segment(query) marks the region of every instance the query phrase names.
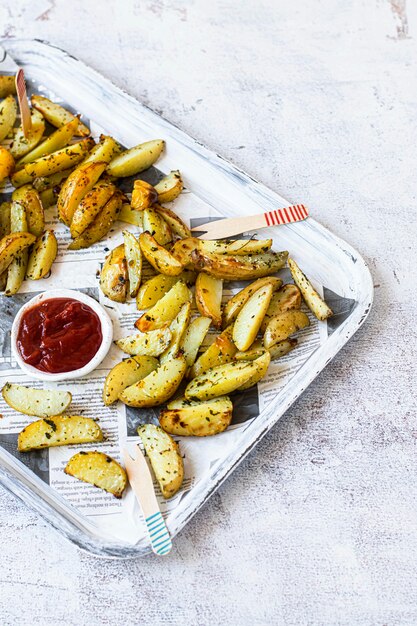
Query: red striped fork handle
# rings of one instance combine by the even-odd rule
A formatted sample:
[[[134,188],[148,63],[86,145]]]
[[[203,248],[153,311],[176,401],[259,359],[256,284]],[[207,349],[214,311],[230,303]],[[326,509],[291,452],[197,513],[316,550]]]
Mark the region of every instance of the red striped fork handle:
[[[16,74],[15,80],[17,96],[20,110],[22,123],[23,133],[26,138],[28,137],[32,127],[31,115],[27,95],[24,74],[24,70],[19,69]]]

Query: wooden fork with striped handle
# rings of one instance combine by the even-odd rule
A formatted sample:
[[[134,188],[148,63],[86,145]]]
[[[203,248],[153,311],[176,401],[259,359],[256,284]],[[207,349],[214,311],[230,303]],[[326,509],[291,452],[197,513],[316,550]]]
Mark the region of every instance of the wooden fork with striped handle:
[[[249,231],[256,230],[262,228],[287,224],[303,220],[307,218],[309,214],[308,208],[301,204],[287,207],[255,215],[232,218],[221,219],[191,228],[193,232],[204,233],[197,236],[202,239],[219,239],[229,237]]]
[[[158,555],[166,555],[172,550],[172,542],[166,525],[159,508],[154,489],[152,477],[148,466],[140,447],[136,444],[135,449],[136,458],[132,458],[129,452],[125,449],[123,453],[127,475],[131,486],[140,506],[144,516],[153,552]]]
[[[32,127],[31,115],[28,102],[24,73],[23,69],[19,69],[16,74],[15,78],[16,92],[20,110],[22,123],[23,133],[26,139],[28,137]]]

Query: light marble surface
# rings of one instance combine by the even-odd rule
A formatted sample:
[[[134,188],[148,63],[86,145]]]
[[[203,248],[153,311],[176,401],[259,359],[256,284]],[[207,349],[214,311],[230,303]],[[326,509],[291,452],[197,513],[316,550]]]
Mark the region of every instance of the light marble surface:
[[[283,0],[157,0],[96,2],[92,0],[4,0],[0,5],[0,37],[35,37],[47,39],[85,61],[176,124],[289,199],[307,203],[319,221],[356,247],[368,261],[375,281],[375,304],[368,322],[174,542],[173,554],[162,561],[153,557],[124,562],[98,560],[77,550],[5,491],[0,488],[0,624],[5,625],[199,624],[261,625],[280,624],[412,624],[417,622],[416,330],[415,140],[417,128],[416,30],[417,4],[403,0],[301,0],[289,3]]]

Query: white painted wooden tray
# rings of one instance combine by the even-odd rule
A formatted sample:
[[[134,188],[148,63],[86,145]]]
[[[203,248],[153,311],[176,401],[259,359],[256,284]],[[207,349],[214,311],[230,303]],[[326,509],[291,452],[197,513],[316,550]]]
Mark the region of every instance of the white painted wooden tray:
[[[134,145],[141,136],[160,137],[166,140],[168,148],[165,165],[173,169],[179,167],[185,174],[193,193],[228,217],[255,214],[291,204],[200,144],[122,91],[100,75],[60,49],[39,41],[25,40],[5,40],[2,45],[16,62],[25,69],[28,78],[42,83],[77,110],[94,120],[126,146]],[[236,430],[236,438],[231,451],[211,467],[208,479],[200,482],[183,497],[180,504],[168,517],[167,524],[172,536],[178,533],[230,473],[293,403],[363,323],[369,312],[373,297],[372,279],[365,263],[356,250],[310,218],[303,222],[280,227],[287,248],[297,257],[304,259],[303,265],[314,279],[350,303],[339,324],[320,348],[316,349],[275,398],[246,429]],[[68,538],[81,547],[99,556],[124,558],[145,554],[150,550],[146,538],[134,546],[108,540],[99,535],[93,525],[40,480],[29,472],[9,454],[0,447],[0,482]]]

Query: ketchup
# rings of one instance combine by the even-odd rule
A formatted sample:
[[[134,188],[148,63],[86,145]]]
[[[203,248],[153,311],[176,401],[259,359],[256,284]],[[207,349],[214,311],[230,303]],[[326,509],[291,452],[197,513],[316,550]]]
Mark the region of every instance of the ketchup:
[[[68,298],[51,298],[43,301],[27,310],[22,317],[17,336],[17,346],[23,360],[39,370],[50,373],[57,373],[73,371],[88,364],[97,352],[102,342],[101,322],[97,314],[88,306],[74,299]]]

